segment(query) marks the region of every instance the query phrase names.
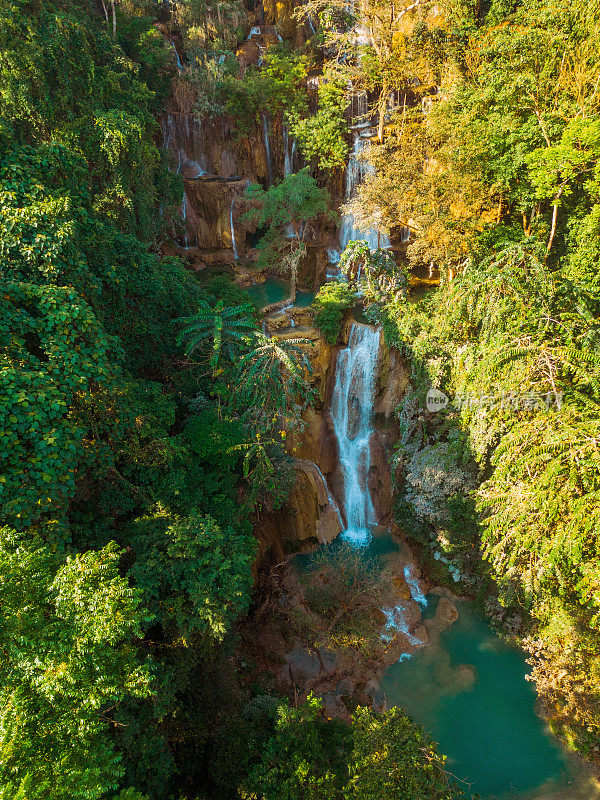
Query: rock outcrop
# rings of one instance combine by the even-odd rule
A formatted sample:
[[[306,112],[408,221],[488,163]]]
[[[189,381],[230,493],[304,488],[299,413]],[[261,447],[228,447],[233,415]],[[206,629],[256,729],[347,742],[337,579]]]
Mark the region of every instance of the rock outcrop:
[[[284,553],[296,551],[306,544],[322,544],[332,542],[343,529],[341,518],[336,503],[329,491],[324,476],[319,468],[314,462],[304,459],[294,459],[295,482],[284,508],[264,515],[256,525],[257,538],[276,553]]]

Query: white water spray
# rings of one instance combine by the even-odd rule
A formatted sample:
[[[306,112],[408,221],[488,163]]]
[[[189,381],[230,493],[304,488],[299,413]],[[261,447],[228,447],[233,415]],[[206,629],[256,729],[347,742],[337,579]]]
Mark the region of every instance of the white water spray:
[[[374,168],[360,155],[368,143],[370,130],[360,126],[353,131],[353,149],[350,155],[346,175],[345,197],[346,201],[352,200],[358,187],[363,181],[366,175]],[[342,252],[350,241],[366,240],[371,250],[380,248],[384,249],[390,246],[389,236],[377,228],[371,228],[364,230],[356,226],[356,221],[353,214],[344,214],[341,221],[339,235]]]
[[[265,114],[262,115],[263,132],[266,156],[268,184],[272,187],[273,181],[270,145],[269,137],[268,124],[267,119]]]
[[[294,138],[289,136],[288,126],[284,124],[283,129],[284,166],[284,176],[286,177],[292,174],[293,172],[296,143]]]
[[[188,200],[186,192],[184,191],[182,200],[181,209],[181,213],[183,222],[184,238],[184,245],[186,249],[189,245],[187,230],[187,206]]]
[[[233,213],[234,209],[235,196],[231,200],[230,215],[230,219],[231,237],[233,254],[236,261],[238,260],[238,252],[236,244],[235,230]]]
[[[410,632],[409,626],[406,620],[404,612],[405,610],[400,604],[393,608],[383,608],[381,609],[386,618],[386,628],[382,636],[382,640],[390,642],[400,633],[407,637],[408,642],[412,645],[417,647],[423,645],[423,641]]]
[[[407,564],[404,569],[404,577],[411,593],[411,598],[423,607],[427,607],[428,602],[421,588],[417,579],[413,576],[410,564]]]
[[[376,361],[379,348],[380,336],[379,330],[355,322],[352,326],[348,347],[339,352],[336,365],[336,379],[331,408],[333,424],[338,443],[344,486],[344,510],[346,518],[346,530],[342,536],[354,546],[361,546],[367,543],[371,535],[368,527],[377,522],[368,484],[368,475],[371,463],[370,442],[372,430],[372,409]]]

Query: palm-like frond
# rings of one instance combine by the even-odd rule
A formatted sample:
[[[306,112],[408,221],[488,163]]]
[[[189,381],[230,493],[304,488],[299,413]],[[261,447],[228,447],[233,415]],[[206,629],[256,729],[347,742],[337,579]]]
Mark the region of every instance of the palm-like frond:
[[[238,306],[225,306],[221,300],[212,309],[207,301],[202,301],[196,314],[189,317],[179,318],[176,322],[184,326],[177,338],[178,344],[185,344],[186,354],[190,356],[199,351],[208,354],[210,366],[215,372],[225,345],[231,361],[244,350],[255,330],[255,325],[251,318],[253,307],[249,304]]]
[[[311,392],[307,378],[310,368],[308,357],[304,349],[310,342],[301,338],[282,340],[258,332],[254,335],[256,345],[251,351],[240,358],[237,373],[235,401],[246,417],[251,417],[258,427],[268,429],[272,427],[278,417],[294,409],[295,417],[308,400]]]

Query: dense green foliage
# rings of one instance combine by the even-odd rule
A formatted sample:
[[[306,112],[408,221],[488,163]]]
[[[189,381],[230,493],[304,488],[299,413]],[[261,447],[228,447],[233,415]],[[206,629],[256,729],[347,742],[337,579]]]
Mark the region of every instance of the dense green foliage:
[[[340,335],[344,312],[354,306],[356,302],[356,291],[345,282],[335,282],[323,285],[315,298],[316,311],[315,323],[323,334],[327,342],[331,344],[337,344]]]
[[[3,531],[0,545],[2,604],[0,707],[1,794],[2,798],[162,798],[180,792],[182,771],[202,773],[202,753],[213,724],[197,697],[198,676],[210,672],[226,650],[235,620],[248,609],[256,547],[250,519],[256,507],[281,503],[289,486],[281,441],[273,437],[274,420],[297,400],[293,389],[306,390],[304,373],[288,355],[285,368],[297,372],[297,383],[284,383],[279,361],[264,365],[263,393],[255,398],[267,426],[230,389],[238,372],[250,366],[239,357],[261,354],[256,311],[249,297],[219,278],[200,285],[177,259],[157,255],[159,240],[179,199],[178,179],[168,173],[154,142],[156,119],[174,76],[173,53],[148,12],[163,13],[158,3],[117,3],[114,26],[87,3],[70,0],[40,4],[14,1],[0,5],[0,259],[1,289],[0,490]],[[178,342],[188,344],[188,361]]]
[[[140,662],[131,638],[140,635],[145,613],[141,607],[142,591],[131,588],[118,571],[119,553],[115,545],[66,557],[50,551],[42,542],[6,528],[1,530],[0,557],[2,627],[1,640],[2,664],[0,668],[0,737],[2,797],[12,797],[20,786],[28,798],[101,798],[117,784],[122,774],[121,759],[109,734],[109,719],[102,712],[121,703],[125,697],[144,697],[150,693],[151,679],[148,665]]]
[[[380,714],[354,706],[351,722],[329,719],[317,697],[288,703],[252,682],[253,670],[238,649],[239,621],[252,606],[258,547],[251,529],[257,518],[282,506],[295,476],[283,446],[311,399],[306,341],[266,336],[250,296],[222,276],[197,280],[166,242],[181,199],[182,179],[165,167],[156,119],[173,101],[215,124],[227,120],[249,144],[284,131],[295,138],[307,166],[269,186],[251,185],[244,199],[250,210],[242,222],[262,233],[258,265],[291,276],[292,290],[312,231],[329,236],[330,207],[348,154],[351,93],[365,112],[353,124],[374,126],[353,211],[359,223],[391,232],[410,227],[408,247],[372,253],[364,242],[352,242],[339,263],[346,280],[320,288],[314,321],[330,344],[338,343],[345,313],[360,301],[409,364],[411,385],[397,409],[396,519],[431,555],[444,556],[461,588],[496,594],[530,654],[534,679],[555,726],[579,751],[596,756],[600,727],[600,281],[600,60],[598,0],[365,1],[351,11],[345,0],[309,0],[295,14],[314,30],[307,42],[288,2],[263,6],[296,47],[272,34],[253,64],[235,56],[251,27],[240,0],[166,3],[150,0],[0,0],[0,524],[0,799],[5,800],[134,800],[180,798],[449,800],[461,795],[448,785],[442,756],[412,721],[396,709]],[[356,584],[331,560],[334,576],[318,591],[307,591],[308,610],[332,612],[337,594]],[[350,629],[370,613],[359,594],[327,634],[341,650]],[[441,288],[420,303],[406,303],[410,272],[441,276]],[[436,414],[425,405],[429,389],[444,390],[452,402]]]
[[[598,530],[600,471],[597,449],[600,421],[597,272],[599,172],[597,84],[600,66],[596,28],[599,6],[576,2],[524,2],[505,8],[499,2],[477,16],[468,3],[453,3],[446,19],[404,31],[404,59],[418,42],[421,56],[411,61],[422,77],[416,101],[388,116],[381,142],[369,153],[376,169],[367,176],[359,195],[365,214],[391,225],[401,220],[414,231],[407,253],[410,268],[440,268],[443,288],[419,305],[407,305],[389,296],[381,315],[388,341],[400,347],[411,363],[413,386],[398,410],[401,438],[397,453],[403,476],[397,491],[397,517],[409,532],[451,560],[453,573],[471,575],[471,585],[492,576],[508,615],[517,613],[539,690],[561,734],[589,755],[594,753],[600,730],[600,688]],[[428,389],[443,390],[452,400],[444,411],[425,413]],[[445,89],[432,99],[429,90],[431,77]],[[434,55],[428,46],[443,43]]]
[[[464,796],[460,790],[451,788],[443,768],[443,761],[432,744],[411,720],[397,709],[378,715],[366,708],[358,707],[349,724],[324,719],[321,700],[310,696],[305,703],[297,708],[279,705],[273,733],[267,742],[259,762],[251,772],[241,796],[254,800],[295,800],[300,796],[312,800],[376,800],[421,800],[426,797],[438,800],[457,800]]]
[[[326,173],[344,169],[348,152],[348,146],[345,135],[346,129],[345,111],[348,105],[347,88],[340,80],[334,79],[319,82],[318,93],[318,107],[315,114],[303,117],[296,113],[288,113],[292,120],[292,131],[304,155]]]

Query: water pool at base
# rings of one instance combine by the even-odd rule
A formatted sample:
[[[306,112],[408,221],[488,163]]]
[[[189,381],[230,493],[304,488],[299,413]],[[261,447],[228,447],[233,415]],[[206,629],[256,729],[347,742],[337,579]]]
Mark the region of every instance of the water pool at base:
[[[441,634],[430,628],[430,644],[389,667],[380,681],[380,691],[388,707],[397,706],[405,710],[438,742],[440,751],[447,756],[446,769],[456,777],[468,796],[479,796],[484,800],[600,800],[600,791],[597,783],[577,759],[568,755],[535,712],[536,696],[533,684],[525,679],[528,669],[522,650],[505,644],[477,614],[468,602],[456,602],[459,614],[458,620]],[[311,571],[322,561],[349,544],[377,569],[383,568],[389,556],[399,551],[401,545],[387,533],[375,534],[361,547],[348,540],[347,531],[330,544],[292,558],[300,572]],[[438,597],[430,593],[423,614],[423,620],[434,617]]]
[[[505,644],[473,611],[467,603],[458,603],[459,620],[440,635],[433,635],[431,645],[420,650],[412,658],[391,665],[380,683],[388,705],[402,707],[432,735],[447,758],[447,769],[461,781],[467,793],[478,794],[485,800],[534,799],[571,800],[600,797],[591,779],[578,773],[576,765],[567,756],[535,712],[535,692],[532,684],[526,680],[527,666],[520,651]],[[438,599],[430,595],[427,615],[431,613]]]
[[[290,288],[290,282],[283,279],[274,277],[266,279],[263,283],[254,285],[250,287],[246,290],[252,297],[260,308],[283,301],[289,296]],[[300,307],[304,307],[308,306],[313,302],[315,295],[311,293],[297,291],[295,306]]]

